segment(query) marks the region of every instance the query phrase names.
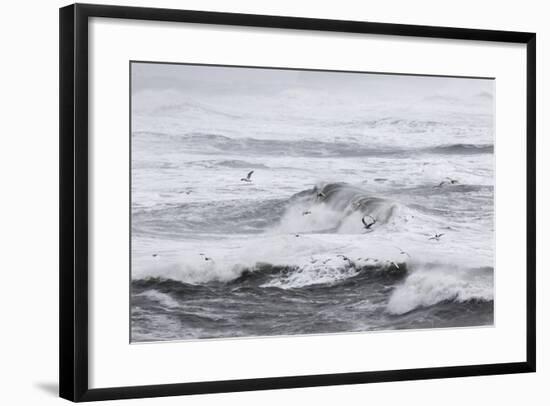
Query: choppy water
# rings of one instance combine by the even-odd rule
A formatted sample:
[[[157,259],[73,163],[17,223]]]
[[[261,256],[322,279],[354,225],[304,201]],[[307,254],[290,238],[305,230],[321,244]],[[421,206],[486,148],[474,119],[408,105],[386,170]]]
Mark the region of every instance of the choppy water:
[[[131,333],[134,341],[277,335],[488,325],[493,324],[493,81],[481,80],[261,70],[134,64],[132,107],[132,240]],[[361,218],[377,223],[365,231]],[[253,169],[252,182],[240,181]],[[436,233],[445,234],[438,240],[428,239]]]

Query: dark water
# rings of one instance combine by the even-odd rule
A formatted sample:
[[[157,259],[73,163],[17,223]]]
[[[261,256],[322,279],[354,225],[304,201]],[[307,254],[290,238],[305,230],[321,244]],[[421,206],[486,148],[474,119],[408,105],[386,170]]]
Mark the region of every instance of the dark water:
[[[179,339],[260,336],[327,333],[419,328],[478,326],[493,324],[493,301],[476,299],[457,301],[455,296],[426,308],[418,308],[404,314],[394,315],[385,311],[392,291],[398,285],[403,282],[407,275],[406,264],[400,264],[400,270],[374,266],[358,269],[357,275],[334,284],[305,286],[301,288],[287,289],[261,286],[274,278],[280,278],[297,270],[265,266],[243,272],[242,276],[227,283],[213,282],[196,286],[171,280],[153,279],[133,281],[132,286],[133,329],[136,335],[146,338],[148,332],[162,330],[167,334],[163,338]],[[162,320],[155,319],[154,314],[162,314]],[[491,268],[479,271],[492,274]],[[167,332],[166,325],[173,326]],[[152,295],[147,292],[157,292]]]

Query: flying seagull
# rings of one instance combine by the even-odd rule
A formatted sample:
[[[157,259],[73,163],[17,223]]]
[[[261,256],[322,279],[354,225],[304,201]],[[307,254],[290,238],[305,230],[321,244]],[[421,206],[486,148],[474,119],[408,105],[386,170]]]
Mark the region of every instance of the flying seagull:
[[[205,254],[201,253],[200,252],[200,256],[202,256],[203,257],[205,261],[210,261],[213,259],[211,258],[206,256]]]
[[[306,211],[302,212],[302,214],[303,216],[311,214],[311,211],[307,210],[309,211]]]
[[[440,239],[444,234],[442,233],[436,233],[435,235],[429,238],[429,240],[434,240],[439,241]]]
[[[365,229],[367,230],[371,230],[371,228],[375,223],[376,225],[376,219],[373,217],[369,215],[365,216],[361,219],[361,220],[363,224]],[[366,217],[368,217],[372,219],[372,222],[368,223],[365,220]]]
[[[410,254],[401,249],[402,248],[396,247],[400,252],[400,255],[407,255],[410,259]]]
[[[458,180],[450,178],[451,177],[446,177],[446,179],[448,179],[451,185],[452,184],[458,184],[459,182]]]
[[[254,170],[253,170],[248,173],[246,178],[242,178],[239,180],[246,182],[252,182],[251,177],[254,172]]]

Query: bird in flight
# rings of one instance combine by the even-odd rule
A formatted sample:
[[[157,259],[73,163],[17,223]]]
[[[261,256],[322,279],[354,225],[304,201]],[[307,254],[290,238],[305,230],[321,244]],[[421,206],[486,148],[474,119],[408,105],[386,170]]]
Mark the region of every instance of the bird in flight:
[[[442,233],[436,233],[435,235],[429,238],[429,240],[434,240],[439,241],[440,239],[444,234]]]
[[[253,170],[248,173],[246,178],[242,178],[239,180],[246,182],[252,182],[251,177],[254,172],[254,170]]]
[[[446,179],[448,179],[450,184],[458,184],[459,182],[458,180],[450,178],[451,177],[446,177]]]
[[[371,228],[375,223],[376,225],[376,219],[373,217],[369,215],[365,216],[361,219],[361,220],[363,224],[365,229],[367,230],[371,230],[372,232]],[[366,217],[369,217],[372,221],[369,223],[368,224],[365,220]]]
[[[212,258],[206,256],[205,254],[201,253],[198,255],[202,256],[205,261],[212,261]]]
[[[322,200],[326,198],[326,194],[322,192],[320,192],[317,194],[317,198],[321,200]]]
[[[410,259],[410,254],[398,247],[395,247],[400,251],[400,255],[407,255]]]
[[[311,211],[308,210],[303,212],[302,213],[303,216],[311,214]]]

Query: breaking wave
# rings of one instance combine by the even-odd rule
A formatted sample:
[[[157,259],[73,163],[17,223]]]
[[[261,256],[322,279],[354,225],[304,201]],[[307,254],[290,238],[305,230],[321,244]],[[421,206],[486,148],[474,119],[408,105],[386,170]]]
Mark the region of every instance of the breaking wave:
[[[393,315],[402,315],[418,309],[430,307],[442,303],[489,302],[493,300],[493,268],[469,269],[460,269],[450,265],[434,264],[422,265],[382,261],[372,258],[349,258],[342,255],[337,257],[313,258],[305,265],[275,265],[264,263],[258,263],[251,267],[234,267],[231,274],[221,272],[211,263],[210,272],[206,272],[210,279],[205,281],[205,267],[198,273],[190,272],[191,268],[185,268],[188,273],[182,273],[182,268],[177,272],[167,272],[165,276],[171,276],[180,280],[163,277],[148,277],[134,280],[133,285],[145,290],[141,294],[167,308],[179,307],[178,301],[163,291],[187,295],[204,290],[259,291],[267,289],[287,290],[297,292],[304,289],[310,293],[317,291],[321,293],[328,289],[333,292],[385,286],[390,293],[385,308],[387,313]]]
[[[403,283],[394,289],[390,297],[387,307],[388,312],[399,315],[407,313],[418,308],[429,307],[442,302],[457,302],[461,303],[471,301],[492,301],[494,296],[493,281],[493,269],[491,268],[461,270],[454,266],[439,266],[421,268],[410,274]]]
[[[361,219],[365,216],[372,216],[377,222],[372,229],[383,227],[397,227],[422,218],[421,214],[412,209],[390,199],[373,196],[362,188],[345,183],[321,184],[293,195],[289,198],[271,199],[261,201],[240,199],[219,201],[179,203],[147,209],[134,210],[133,217],[135,219],[133,232],[139,233],[145,230],[158,235],[164,232],[177,233],[188,233],[199,229],[203,232],[224,234],[233,233],[262,233],[277,234],[300,233],[320,233],[361,234],[365,232]]]

